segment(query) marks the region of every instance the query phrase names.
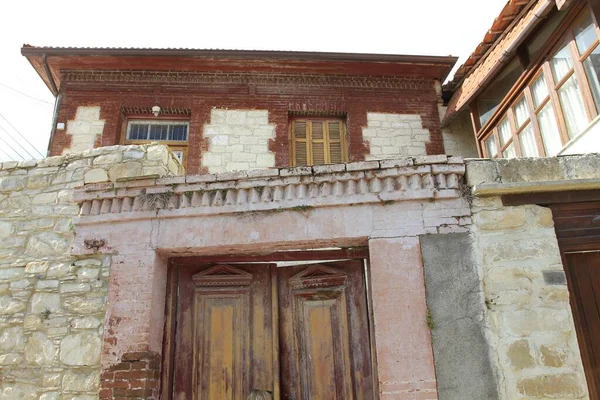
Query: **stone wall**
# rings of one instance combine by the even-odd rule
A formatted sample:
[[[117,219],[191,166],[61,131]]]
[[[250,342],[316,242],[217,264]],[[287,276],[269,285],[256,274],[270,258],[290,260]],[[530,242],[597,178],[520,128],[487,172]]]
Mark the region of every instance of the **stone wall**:
[[[430,135],[429,130],[424,128],[421,120],[421,116],[417,114],[393,114],[375,113],[369,112],[367,115],[367,127],[363,128],[363,139],[368,142],[370,151],[365,157],[366,160],[371,160],[388,159],[406,156],[419,156],[426,155],[426,143],[430,141]]]
[[[539,159],[475,160],[467,163],[467,182],[475,194],[472,206],[472,233],[477,260],[482,278],[486,310],[487,338],[498,380],[501,399],[588,399],[587,388],[562,264],[551,209],[535,205],[504,206],[500,194],[558,190],[579,190],[598,186],[599,155],[588,156]],[[564,279],[550,279],[557,274]]]
[[[269,148],[269,141],[275,139],[275,124],[269,124],[267,110],[238,110],[212,109],[210,123],[204,126],[204,137],[208,142],[208,150],[203,153],[201,166],[207,168],[208,172],[213,173],[273,167],[275,166],[275,155]]]
[[[180,167],[164,146],[143,146],[111,147],[95,149],[76,155],[59,156],[31,162],[6,162],[0,165],[0,400],[85,400],[98,398],[101,350],[103,339],[105,307],[111,263],[110,256],[92,255],[75,258],[69,255],[71,243],[75,234],[72,220],[79,212],[79,207],[72,199],[73,189],[87,182],[115,180],[115,184],[128,185],[131,175],[158,174],[165,175],[180,172]]]
[[[448,125],[442,129],[442,135],[446,154],[460,156],[467,158],[478,158],[478,153],[471,122],[470,115],[468,112],[464,112],[454,117]]]
[[[67,121],[67,127],[66,134],[71,136],[71,142],[70,147],[64,148],[62,154],[69,154],[82,152],[94,148],[98,139],[100,138],[103,132],[105,121],[100,119],[100,106],[78,106],[76,112],[75,119]]]

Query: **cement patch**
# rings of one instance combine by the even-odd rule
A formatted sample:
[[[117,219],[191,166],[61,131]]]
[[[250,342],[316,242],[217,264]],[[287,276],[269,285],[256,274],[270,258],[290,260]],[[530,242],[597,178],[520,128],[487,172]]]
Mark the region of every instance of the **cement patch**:
[[[429,313],[428,324],[431,329],[439,398],[441,400],[485,399],[490,400],[498,399],[497,383],[492,367],[489,352],[489,347],[484,336],[484,304],[481,292],[481,280],[477,272],[472,249],[472,243],[467,232],[439,235],[426,235],[420,237],[425,277],[427,302]]]

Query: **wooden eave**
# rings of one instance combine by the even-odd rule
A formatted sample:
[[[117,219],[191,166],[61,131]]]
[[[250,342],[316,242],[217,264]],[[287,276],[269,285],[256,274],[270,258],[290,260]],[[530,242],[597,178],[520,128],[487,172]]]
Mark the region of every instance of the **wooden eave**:
[[[457,60],[457,57],[334,53],[272,51],[206,50],[172,49],[110,49],[33,47],[25,45],[20,52],[26,57],[55,96],[61,86],[61,71],[74,70],[98,70],[206,72],[213,73],[275,73],[339,75],[403,77],[426,78],[444,80]],[[51,80],[55,83],[58,90],[53,90]]]

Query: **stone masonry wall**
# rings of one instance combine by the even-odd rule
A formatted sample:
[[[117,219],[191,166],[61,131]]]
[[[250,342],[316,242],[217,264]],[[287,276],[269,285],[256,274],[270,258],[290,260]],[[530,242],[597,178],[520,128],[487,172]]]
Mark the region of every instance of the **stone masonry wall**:
[[[275,155],[269,148],[269,141],[275,139],[275,124],[269,124],[269,114],[267,110],[238,110],[212,109],[210,123],[204,126],[204,137],[208,142],[208,150],[202,154],[201,166],[207,168],[210,173],[226,172],[262,168],[275,167]]]
[[[446,154],[450,155],[461,156],[467,158],[478,158],[478,153],[471,123],[469,112],[465,112],[452,119],[448,126],[442,128],[442,135]]]
[[[501,399],[580,399],[589,398],[569,302],[569,294],[566,284],[555,284],[545,281],[544,273],[548,271],[563,271],[550,209],[533,205],[513,207],[503,207],[500,197],[474,198],[472,232],[476,254],[481,270],[487,315],[487,334],[493,362],[498,378]]]
[[[67,121],[67,129],[66,134],[71,136],[71,142],[70,147],[63,149],[63,154],[70,154],[82,152],[94,148],[97,140],[100,138],[103,132],[105,121],[100,119],[100,106],[94,106],[88,107],[82,106],[78,106],[76,112],[75,119]]]
[[[426,144],[431,140],[429,130],[424,128],[421,120],[421,116],[417,114],[397,114],[371,113],[367,113],[367,126],[362,131],[364,140],[368,142],[370,151],[365,157],[366,160],[373,160],[388,159],[406,156],[422,156],[427,154],[426,149]]]
[[[150,174],[168,175],[182,171],[164,146],[149,145],[99,148],[76,155],[52,157],[40,161],[20,162],[7,162],[0,164],[0,400],[89,400],[98,398],[101,348],[103,341],[105,307],[111,260],[110,256],[92,256],[70,257],[69,251],[74,235],[72,220],[79,212],[79,206],[72,201],[73,189],[85,183],[111,179],[122,185],[128,185],[127,176]]]

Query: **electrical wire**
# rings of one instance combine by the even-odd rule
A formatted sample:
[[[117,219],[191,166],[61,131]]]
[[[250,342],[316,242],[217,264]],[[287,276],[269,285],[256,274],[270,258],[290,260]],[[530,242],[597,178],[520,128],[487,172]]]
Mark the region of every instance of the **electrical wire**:
[[[0,153],[4,154],[6,157],[8,162],[9,161],[17,161],[13,159],[14,158],[10,156],[10,155],[0,148]]]
[[[6,88],[24,96],[33,100],[34,100],[47,104],[52,105],[53,103],[47,101],[42,99],[37,98],[22,92],[9,86],[5,84],[0,82],[0,86],[2,86]]]
[[[39,154],[41,158],[44,158],[44,155],[27,140],[24,136],[24,135],[19,132],[14,125],[11,124],[2,113],[0,113],[0,117],[6,121],[19,135],[26,142]],[[19,146],[33,158],[37,158],[34,156],[26,150],[23,146],[19,144]],[[14,142],[18,143],[16,140]]]
[[[0,135],[0,140],[6,144],[9,148],[13,150],[14,153],[18,155],[21,159],[25,160],[25,158],[17,151],[4,139]],[[0,128],[10,136],[6,130],[1,126],[0,127]]]

